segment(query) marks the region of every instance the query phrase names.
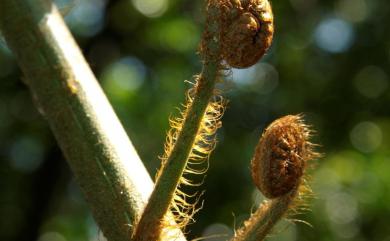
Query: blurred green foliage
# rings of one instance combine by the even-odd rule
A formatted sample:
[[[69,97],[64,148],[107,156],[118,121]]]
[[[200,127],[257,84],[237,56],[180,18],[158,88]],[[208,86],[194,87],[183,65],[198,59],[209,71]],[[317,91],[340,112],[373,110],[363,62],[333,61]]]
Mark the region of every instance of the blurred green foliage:
[[[210,167],[202,189],[206,190],[203,210],[196,216],[197,222],[189,227],[189,238],[224,233],[232,234],[232,230],[245,220],[255,205],[264,199],[251,182],[249,164],[254,148],[264,127],[277,117],[292,113],[304,113],[308,121],[316,130],[315,142],[320,144],[319,151],[325,154],[312,172],[311,181],[315,196],[311,203],[311,210],[295,218],[311,223],[312,227],[300,223],[282,222],[268,240],[299,241],[322,240],[389,241],[390,195],[390,95],[389,87],[390,57],[390,6],[386,0],[288,0],[272,2],[275,16],[276,32],[272,47],[263,60],[255,66],[245,70],[230,70],[221,86],[229,104],[223,120],[223,126],[218,133],[218,145],[210,159]],[[178,113],[177,109],[184,100],[184,92],[191,86],[183,80],[193,81],[192,75],[200,71],[200,60],[196,53],[204,18],[203,1],[180,0],[79,0],[74,2],[56,1],[61,10],[72,6],[66,20],[126,129],[141,157],[153,177],[159,165],[158,157],[162,152],[169,117]],[[96,226],[47,125],[35,108],[14,58],[2,41],[0,47],[0,196],[0,240],[78,241],[85,240],[102,240],[101,234]],[[226,240],[226,236],[208,240]]]

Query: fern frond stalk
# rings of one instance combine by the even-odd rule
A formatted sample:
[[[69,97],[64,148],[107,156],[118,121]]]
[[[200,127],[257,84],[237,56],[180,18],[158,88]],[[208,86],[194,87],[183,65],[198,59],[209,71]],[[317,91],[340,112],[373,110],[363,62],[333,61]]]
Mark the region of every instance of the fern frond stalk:
[[[199,192],[195,192],[194,194],[188,194],[181,190],[181,186],[197,186],[201,185],[191,180],[192,175],[201,175],[206,173],[208,168],[208,159],[211,152],[214,148],[216,143],[216,131],[221,125],[220,119],[222,116],[224,108],[224,100],[219,96],[214,96],[208,105],[202,119],[187,161],[170,205],[170,208],[174,216],[176,222],[176,226],[183,227],[187,226],[193,219],[193,215],[200,209],[197,204],[200,200]],[[171,129],[168,134],[165,146],[165,152],[161,159],[162,159],[162,166],[157,175],[157,180],[161,176],[165,169],[165,167],[172,152],[181,130],[183,126],[183,120],[185,119],[188,109],[193,102],[193,97],[191,96],[192,88],[187,95],[187,104],[181,114],[181,116],[170,120]],[[165,229],[173,225],[164,224]]]
[[[183,114],[183,120],[175,120],[170,122],[173,128],[168,136],[166,147],[166,152],[163,158],[162,166],[159,172],[155,187],[138,225],[136,229],[135,240],[139,241],[162,240],[172,240],[167,238],[171,225],[167,224],[167,212],[171,207],[179,226],[184,226],[192,219],[192,215],[196,212],[196,207],[192,204],[186,201],[187,195],[178,189],[179,184],[191,184],[191,182],[183,177],[184,173],[198,172],[188,167],[188,160],[198,161],[206,158],[214,146],[213,141],[207,143],[215,132],[220,114],[216,112],[223,106],[216,102],[209,103],[213,95],[215,83],[218,76],[219,63],[206,63],[201,74],[197,79],[197,82],[194,88],[189,92],[193,91],[193,98],[190,92],[187,101],[187,107]],[[198,145],[201,141],[205,146]]]
[[[219,118],[217,113],[210,113],[213,118],[209,119],[210,115],[207,111],[208,107],[214,108],[210,102],[215,92],[215,85],[220,74],[221,67],[221,51],[219,41],[219,26],[216,26],[215,11],[210,8],[210,0],[208,0],[208,12],[205,29],[201,44],[201,52],[203,63],[202,73],[197,77],[195,86],[189,91],[185,110],[183,113],[183,119],[171,122],[173,129],[166,146],[166,153],[163,157],[162,167],[158,174],[158,177],[153,191],[146,207],[137,226],[134,236],[134,240],[139,241],[152,241],[161,240],[166,241],[175,240],[174,237],[165,236],[172,227],[172,217],[179,222],[179,226],[186,225],[192,218],[193,213],[197,211],[195,204],[189,204],[186,199],[188,195],[177,189],[182,184],[192,184],[183,175],[183,173],[192,171],[188,164],[189,158],[195,159],[207,157],[212,148],[213,143],[207,143],[210,136],[216,129],[216,124]],[[176,216],[176,218],[166,214],[171,208]],[[197,146],[197,141],[204,142],[206,149],[202,149],[201,144]],[[213,109],[218,110],[220,107]]]

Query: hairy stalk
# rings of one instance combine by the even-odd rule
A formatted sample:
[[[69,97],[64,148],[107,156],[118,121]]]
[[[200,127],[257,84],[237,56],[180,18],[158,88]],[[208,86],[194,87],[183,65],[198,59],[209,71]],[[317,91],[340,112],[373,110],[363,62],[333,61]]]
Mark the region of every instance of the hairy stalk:
[[[195,159],[199,158],[203,159],[211,150],[213,146],[212,142],[208,143],[207,136],[214,134],[220,114],[215,115],[213,120],[207,117],[207,108],[212,112],[218,111],[219,107],[214,108],[213,103],[209,104],[210,99],[213,95],[215,82],[217,77],[219,63],[208,63],[204,67],[193,90],[195,95],[188,98],[188,106],[183,114],[183,121],[171,121],[171,124],[174,129],[168,136],[168,140],[166,146],[166,153],[163,157],[163,163],[156,182],[155,188],[144,211],[135,233],[135,240],[139,241],[143,240],[147,241],[154,240],[168,240],[161,237],[161,233],[164,228],[171,228],[165,225],[164,217],[169,208],[173,208],[174,213],[179,214],[175,217],[180,226],[186,225],[191,218],[196,209],[192,204],[187,203],[186,194],[177,190],[179,183],[190,184],[190,182],[182,177],[184,171],[191,172],[191,169],[186,168],[189,158]],[[196,143],[203,142],[207,144],[205,149]],[[206,128],[212,128],[208,131]]]
[[[94,217],[102,231],[109,241],[131,241],[131,235],[137,221],[152,190],[153,183],[110,105],[66,26],[57,9],[50,1],[42,0],[1,0],[0,5],[0,29],[8,45],[13,52],[25,76],[25,80],[30,89],[38,108],[48,122],[92,210]],[[185,240],[180,230],[176,230],[181,240]]]
[[[288,213],[296,213],[305,207],[304,196],[311,192],[304,179],[307,162],[319,156],[319,154],[313,151],[313,144],[309,142],[311,130],[304,123],[300,115],[290,115],[281,118],[271,123],[262,136],[256,148],[255,154],[251,164],[253,181],[265,197],[272,200],[263,202],[255,213],[252,215],[236,233],[232,241],[260,241],[264,239],[272,229],[277,222]]]
[[[194,174],[204,172],[201,170],[196,170],[190,167],[191,163],[198,164],[200,160],[206,159],[214,146],[213,136],[219,125],[219,119],[222,113],[222,105],[217,101],[210,101],[215,93],[215,84],[219,76],[219,72],[221,68],[220,48],[218,42],[218,28],[213,20],[213,11],[208,11],[205,31],[203,35],[201,51],[203,62],[203,66],[201,74],[196,77],[196,84],[188,93],[187,102],[184,110],[182,114],[182,119],[171,120],[171,125],[172,129],[168,135],[161,168],[158,174],[155,187],[136,229],[134,239],[138,241],[175,240],[175,237],[170,236],[169,231],[172,227],[169,215],[165,215],[170,208],[173,212],[178,226],[182,227],[192,220],[192,215],[199,209],[195,206],[199,199],[195,197],[195,203],[189,203],[187,199],[192,197],[178,189],[181,184],[191,185],[193,183],[182,175],[188,173]]]
[[[188,159],[174,194],[170,207],[175,219],[177,226],[184,227],[192,221],[193,221],[192,217],[200,208],[197,207],[200,197],[197,192],[191,195],[184,192],[179,188],[183,185],[194,186],[199,186],[200,184],[191,181],[191,175],[200,175],[206,173],[208,168],[208,163],[204,164],[208,159],[211,152],[214,148],[216,143],[216,138],[215,134],[217,130],[221,125],[220,118],[222,118],[224,102],[221,96],[214,96],[207,107],[204,115],[201,121],[198,132],[195,137],[194,143],[189,154]],[[181,114],[182,116],[170,120],[171,129],[168,134],[165,146],[165,151],[162,157],[162,166],[157,175],[157,181],[162,174],[177,140],[181,130],[182,130],[184,120],[187,112],[193,102],[190,92],[187,97],[187,105]],[[173,225],[163,224],[164,228],[168,230],[167,228]]]

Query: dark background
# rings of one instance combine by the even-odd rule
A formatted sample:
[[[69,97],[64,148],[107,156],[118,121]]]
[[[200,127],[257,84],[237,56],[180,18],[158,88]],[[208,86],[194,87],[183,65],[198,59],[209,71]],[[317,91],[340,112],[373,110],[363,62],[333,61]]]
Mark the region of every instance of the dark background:
[[[296,217],[312,225],[282,221],[269,240],[300,241],[319,240],[390,241],[390,94],[389,90],[390,58],[390,5],[387,0],[291,0],[275,1],[271,2],[274,9],[276,32],[272,48],[259,64],[244,70],[233,70],[224,83],[224,96],[230,101],[223,119],[223,126],[218,133],[218,145],[210,159],[210,167],[202,189],[206,190],[204,208],[196,216],[197,222],[189,227],[189,238],[230,232],[243,221],[262,197],[250,181],[249,162],[260,133],[271,121],[286,114],[303,113],[316,131],[315,142],[321,145],[319,149],[324,155],[312,172],[312,185],[315,195],[310,202],[312,210]],[[200,60],[196,53],[204,22],[203,1],[185,0],[122,0],[116,1],[94,0],[80,0],[75,2],[61,1],[57,2],[93,70],[109,98],[146,166],[153,177],[159,165],[158,157],[162,152],[169,116],[179,113],[176,109],[184,100],[184,91],[191,86],[184,82],[200,71]],[[88,208],[46,123],[36,110],[13,57],[2,41],[0,51],[0,240],[78,241],[87,240],[102,240]],[[227,240],[226,236],[209,240]]]

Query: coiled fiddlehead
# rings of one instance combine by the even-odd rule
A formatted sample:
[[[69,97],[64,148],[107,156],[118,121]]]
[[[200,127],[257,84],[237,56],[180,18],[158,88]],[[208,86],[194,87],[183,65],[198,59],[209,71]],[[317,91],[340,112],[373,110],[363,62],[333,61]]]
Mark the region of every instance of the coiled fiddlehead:
[[[288,210],[296,205],[300,205],[299,201],[294,203],[296,198],[301,196],[304,191],[308,189],[305,185],[303,179],[308,162],[320,155],[313,150],[314,145],[309,141],[311,133],[309,127],[305,125],[300,115],[289,115],[276,120],[270,124],[260,139],[255,151],[251,164],[252,177],[255,184],[264,195],[272,201],[264,202],[252,216],[244,224],[235,234],[234,241],[256,241],[263,240],[278,220],[282,218]]]
[[[306,167],[306,162],[313,157],[312,145],[308,140],[310,135],[310,131],[299,116],[288,115],[271,123],[264,133],[256,148],[254,157],[251,163],[252,177],[255,184],[265,197],[272,199],[283,195],[291,191],[294,187],[298,185]]]
[[[270,3],[266,0],[211,0],[209,9],[214,9],[214,17],[213,21],[217,22],[220,30],[219,35],[221,50],[221,58],[224,59],[229,66],[237,68],[245,68],[254,65],[265,53],[270,46],[273,38],[274,27],[273,22],[273,15]]]

